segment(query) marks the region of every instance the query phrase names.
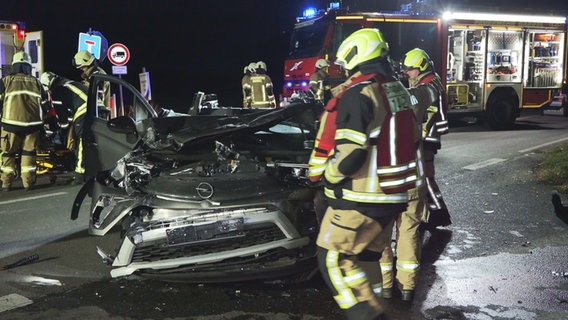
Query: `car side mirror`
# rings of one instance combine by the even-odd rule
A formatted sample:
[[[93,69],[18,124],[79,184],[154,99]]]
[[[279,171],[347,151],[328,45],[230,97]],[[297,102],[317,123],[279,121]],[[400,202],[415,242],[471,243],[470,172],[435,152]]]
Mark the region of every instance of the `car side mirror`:
[[[129,116],[119,116],[108,121],[107,123],[107,127],[112,131],[117,133],[132,134],[137,134],[136,126],[135,123],[134,119]]]

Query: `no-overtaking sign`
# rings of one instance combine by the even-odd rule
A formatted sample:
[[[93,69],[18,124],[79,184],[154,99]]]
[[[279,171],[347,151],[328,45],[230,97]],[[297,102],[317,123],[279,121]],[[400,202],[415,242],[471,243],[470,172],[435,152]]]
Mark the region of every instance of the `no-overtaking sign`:
[[[128,48],[124,45],[120,43],[116,43],[112,45],[111,45],[108,50],[108,54],[107,54],[110,62],[114,65],[120,66],[124,65],[129,61],[130,55]]]

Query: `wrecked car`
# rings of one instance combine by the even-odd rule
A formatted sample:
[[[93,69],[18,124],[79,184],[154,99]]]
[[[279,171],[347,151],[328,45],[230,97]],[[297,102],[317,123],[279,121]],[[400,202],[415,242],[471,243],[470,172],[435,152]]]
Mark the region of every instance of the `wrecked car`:
[[[91,79],[83,145],[87,182],[76,197],[71,218],[76,219],[83,200],[90,196],[89,234],[105,237],[113,232],[120,235],[115,248],[97,248],[104,262],[110,265],[112,278],[136,275],[164,279],[205,282],[236,281],[251,279],[308,279],[317,271],[314,245],[318,224],[314,209],[314,195],[319,189],[307,180],[307,165],[317,130],[316,126],[322,107],[315,103],[299,102],[277,109],[205,108],[194,101],[186,116],[160,117],[133,86],[116,77],[96,74]],[[125,104],[130,106],[130,115],[104,119],[97,116],[96,87],[103,81],[109,81],[113,88],[121,85]]]

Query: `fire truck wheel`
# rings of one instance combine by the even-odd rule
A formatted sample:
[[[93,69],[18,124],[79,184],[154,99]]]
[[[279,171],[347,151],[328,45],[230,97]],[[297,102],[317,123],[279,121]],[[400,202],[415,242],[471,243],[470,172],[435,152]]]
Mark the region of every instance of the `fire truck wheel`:
[[[503,99],[496,99],[490,104],[488,104],[486,115],[486,119],[488,124],[491,129],[496,130],[503,130],[508,129],[512,127],[515,121],[517,113],[514,106],[510,101]]]

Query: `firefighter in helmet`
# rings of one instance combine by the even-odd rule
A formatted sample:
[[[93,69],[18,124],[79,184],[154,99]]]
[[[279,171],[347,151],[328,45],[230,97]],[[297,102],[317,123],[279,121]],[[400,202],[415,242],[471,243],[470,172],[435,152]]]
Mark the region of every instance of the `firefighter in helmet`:
[[[317,239],[319,267],[326,283],[331,290],[336,302],[349,319],[391,319],[385,312],[380,298],[382,285],[381,274],[378,261],[384,248],[390,244],[393,223],[396,216],[407,207],[407,190],[414,186],[416,150],[416,124],[411,106],[411,98],[404,86],[397,80],[396,75],[388,59],[388,45],[379,29],[364,28],[352,33],[343,41],[338,50],[336,63],[341,65],[347,72],[348,78],[340,87],[341,92],[328,102],[321,119],[335,117],[334,121],[321,122],[314,151],[320,152],[319,148],[333,145],[333,152],[325,151],[328,156],[323,174],[324,193],[329,205],[323,218]],[[401,173],[399,180],[393,179],[393,172]],[[337,113],[334,117],[332,113],[332,104]],[[333,131],[329,142],[329,130]],[[396,121],[396,126],[389,125]]]
[[[1,135],[2,160],[1,169],[2,191],[10,191],[17,172],[16,161],[16,155],[20,154],[20,174],[24,188],[29,191],[36,183],[36,157],[40,136],[44,123],[44,119],[50,107],[48,96],[38,79],[31,75],[32,71],[32,64],[31,57],[26,53],[21,51],[14,54],[12,65],[12,74],[3,77],[0,83],[0,109],[2,130]]]
[[[76,158],[76,164],[75,164],[73,184],[82,184],[84,180],[83,143],[82,136],[84,128],[84,120],[87,109],[87,95],[88,89],[83,83],[64,78],[51,72],[44,72],[40,77],[40,81],[46,91],[49,91],[55,107],[58,117],[63,124],[70,122],[72,128],[69,131],[67,137],[67,149],[74,151]]]
[[[329,62],[325,59],[318,59],[315,64],[315,72],[311,75],[309,83],[309,88],[315,98],[321,101],[325,104],[329,100],[330,96],[330,85],[325,83],[329,75]]]
[[[276,107],[276,102],[273,90],[273,85],[270,77],[266,74],[267,68],[266,62],[261,61],[256,62],[255,74],[251,75],[250,82],[251,80],[251,95],[250,93],[251,100],[250,107],[255,108],[272,108]]]
[[[432,128],[437,126],[442,127],[444,121],[437,121],[437,114],[443,109],[439,105],[443,89],[440,79],[433,70],[431,60],[423,49],[414,49],[406,53],[403,66],[404,72],[408,75],[410,86],[410,92],[414,98],[413,108],[417,121],[417,129],[419,137],[417,152],[417,187],[409,191],[409,199],[408,208],[397,217],[395,224],[396,243],[395,247],[396,255],[396,264],[394,260],[394,255],[391,246],[386,247],[380,260],[383,282],[383,297],[388,299],[392,298],[395,281],[395,268],[396,270],[396,280],[403,301],[411,301],[414,295],[420,263],[421,243],[420,225],[428,219],[428,198],[427,193],[430,186],[425,179],[433,178],[433,155],[427,140],[431,133],[438,130]],[[439,141],[439,131],[436,135]]]
[[[428,197],[429,205],[428,216],[424,225],[426,229],[432,229],[438,226],[446,226],[451,224],[450,216],[440,190],[434,178],[435,174],[434,159],[436,153],[441,147],[441,136],[449,132],[447,117],[447,107],[445,104],[445,91],[439,75],[435,72],[433,63],[429,56],[423,49],[415,48],[406,53],[403,65],[405,72],[409,78],[410,92],[418,98],[419,105],[423,103],[424,116],[420,115],[420,119],[422,119],[422,136],[424,151],[424,164],[426,181],[428,189]]]
[[[81,50],[76,53],[72,61],[73,66],[82,71],[81,76],[83,84],[88,87],[89,85],[89,79],[92,74],[97,73],[103,74],[107,74],[99,65],[98,61],[92,53],[86,50]],[[111,97],[110,88],[110,83],[105,81],[101,88],[98,88],[99,99],[103,102],[105,107],[110,111],[110,101]]]
[[[251,108],[252,100],[252,86],[251,77],[256,74],[256,62],[252,62],[244,67],[244,75],[242,79],[242,83],[243,103],[243,107],[247,108]]]

